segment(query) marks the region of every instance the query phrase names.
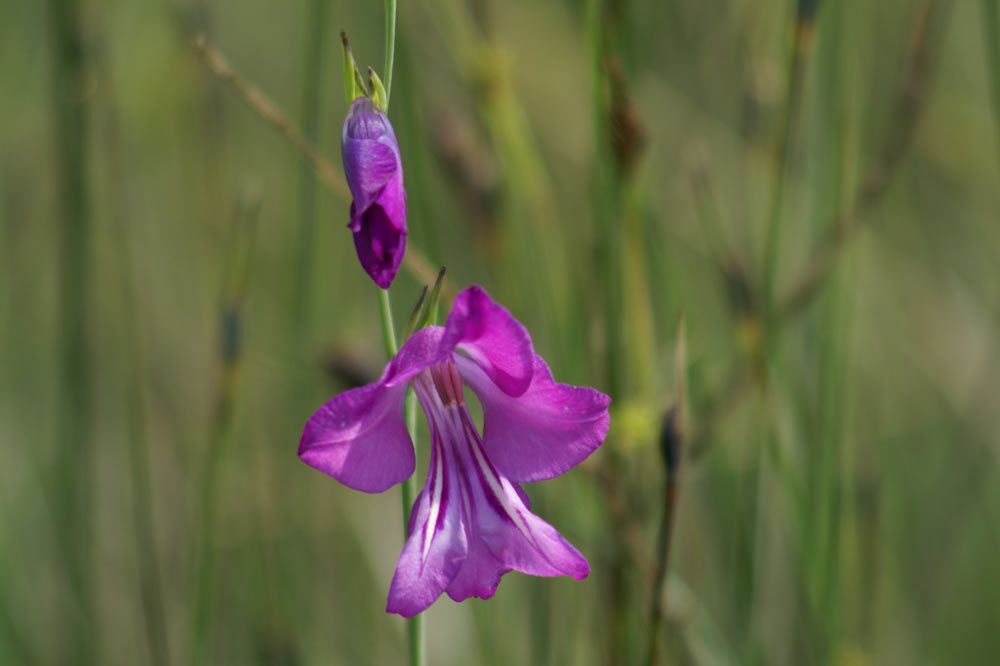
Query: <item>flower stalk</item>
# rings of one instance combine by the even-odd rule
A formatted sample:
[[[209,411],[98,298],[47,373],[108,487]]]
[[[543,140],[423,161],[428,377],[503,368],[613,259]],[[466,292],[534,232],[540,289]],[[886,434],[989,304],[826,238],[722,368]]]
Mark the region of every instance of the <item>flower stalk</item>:
[[[391,87],[394,58],[397,0],[385,0],[385,37],[384,90],[378,85],[383,111],[388,109]],[[423,617],[419,614],[407,620],[411,666],[422,666],[425,661]],[[404,413],[406,427],[416,456],[417,450],[417,404],[415,392],[409,390],[405,400]],[[393,349],[388,355],[391,360],[394,356],[397,350],[387,290],[379,290],[383,293],[380,300],[382,309],[383,329],[387,350],[391,339]],[[411,508],[414,498],[414,482],[412,475],[401,484],[401,497],[404,541],[407,537]],[[369,75],[374,87],[378,81],[377,75],[369,69]],[[422,302],[417,308],[422,308]]]
[[[398,347],[393,321],[391,305],[388,290],[379,288],[379,303],[384,345],[389,359],[395,357]],[[424,637],[422,616],[418,614],[407,620],[409,638],[410,666],[421,666],[424,662]],[[405,400],[404,415],[407,430],[413,445],[414,457],[417,453],[417,427],[416,396],[411,389]],[[412,475],[401,483],[401,503],[404,540],[407,538],[410,513],[414,498],[414,481]]]
[[[394,55],[396,24],[396,14],[397,0],[385,0],[385,62],[384,67],[386,96],[385,94],[386,108],[388,105],[394,60]]]

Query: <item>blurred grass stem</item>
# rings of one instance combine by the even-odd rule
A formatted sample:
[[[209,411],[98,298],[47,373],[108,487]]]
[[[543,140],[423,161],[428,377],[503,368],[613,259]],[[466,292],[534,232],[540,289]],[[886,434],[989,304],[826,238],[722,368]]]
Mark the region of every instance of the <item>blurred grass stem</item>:
[[[301,356],[305,347],[309,328],[316,218],[316,168],[308,161],[302,161],[299,170],[299,233],[297,249],[295,288],[292,296],[293,310],[293,354]],[[307,13],[306,39],[304,48],[299,117],[305,140],[309,145],[315,145],[318,139],[322,61],[324,37],[327,33],[330,0],[311,0]]]
[[[301,134],[271,100],[266,97],[257,87],[251,84],[234,71],[224,56],[208,44],[204,37],[198,37],[194,43],[195,52],[212,74],[224,81],[248,107],[265,120],[298,150],[303,157],[313,168],[326,185],[342,196],[349,197],[350,192],[343,177],[329,161],[322,157],[314,145]]]
[[[231,439],[239,377],[243,360],[242,330],[244,323],[244,305],[260,204],[259,197],[252,195],[243,198],[237,205],[233,243],[228,257],[219,315],[220,370],[216,393],[214,419],[208,445],[199,502],[201,521],[198,540],[194,591],[192,598],[191,662],[197,666],[210,663],[212,612],[215,578],[215,537],[225,452]]]
[[[789,289],[775,305],[775,318],[785,321],[813,302],[817,292],[829,276],[846,246],[862,226],[859,220],[882,198],[911,143],[928,97],[936,50],[942,39],[953,2],[946,2],[939,12],[937,0],[925,0],[919,11],[906,63],[905,73],[889,118],[882,145],[869,160],[853,198],[846,205],[839,207],[827,232],[793,280]]]
[[[889,129],[884,135],[884,142],[874,153],[866,165],[860,183],[851,197],[836,210],[822,237],[781,296],[775,299],[771,340],[783,329],[793,323],[815,300],[851,239],[863,227],[861,218],[881,199],[912,141],[920,116],[929,96],[930,80],[936,55],[953,2],[946,2],[938,20],[932,20],[937,12],[938,0],[924,0],[914,29],[904,75],[890,116]],[[699,415],[698,422],[704,426],[693,434],[692,459],[701,457],[720,416],[734,408],[753,386],[751,373],[743,363],[734,368],[718,390],[722,397],[713,400]]]
[[[805,5],[800,1],[796,15],[791,51],[789,55],[785,102],[782,119],[781,134],[774,186],[771,197],[765,243],[762,296],[769,319],[779,258],[782,227],[781,221],[786,181],[793,150],[794,139],[802,105],[805,73],[814,31],[812,15],[803,9]]]
[[[982,0],[982,21],[984,32],[984,44],[986,49],[987,73],[993,100],[993,108],[995,124],[995,135],[998,151],[998,157],[1000,157],[1000,0]]]
[[[687,356],[683,317],[678,324],[674,358],[675,362],[675,374],[673,403],[667,408],[661,428],[660,443],[665,472],[662,492],[661,517],[658,533],[648,629],[649,635],[646,665],[651,666],[661,663],[662,639],[661,625],[664,620],[665,592],[677,497],[680,467],[685,441],[686,377]]]
[[[108,52],[110,40],[106,31],[102,31],[101,41],[106,47],[97,49],[95,64],[103,84],[105,104],[104,116],[110,180],[115,184],[111,198],[112,238],[118,272],[116,281],[121,290],[120,296],[123,337],[122,353],[124,358],[122,383],[131,494],[133,531],[136,543],[139,593],[150,661],[155,666],[165,666],[171,662],[159,556],[156,542],[150,462],[150,447],[145,402],[144,370],[146,366],[142,346],[138,303],[135,233],[123,195],[128,189],[129,172],[122,166],[123,151],[113,66]]]
[[[596,265],[598,299],[603,333],[602,357],[606,391],[614,402],[623,399],[623,372],[624,366],[623,333],[624,303],[622,266],[625,193],[627,187],[625,170],[613,153],[612,67],[621,30],[622,13],[610,3],[592,0],[586,6],[587,35],[590,60],[590,77],[593,114],[594,167],[591,173],[595,227],[594,258]],[[633,615],[628,582],[630,566],[628,549],[622,539],[616,539],[609,554],[607,586],[609,625],[607,639],[606,664],[630,663],[634,642],[630,637]],[[620,495],[624,471],[621,456],[613,446],[616,442],[609,436],[610,450],[604,459],[604,489],[608,495]],[[632,519],[625,505],[622,518]],[[616,529],[621,537],[622,527]]]
[[[90,306],[90,277],[91,225],[87,170],[89,104],[86,53],[81,32],[81,6],[74,0],[51,0],[49,10],[53,55],[52,102],[53,106],[61,233],[59,237],[59,352],[60,364],[58,413],[56,417],[58,451],[53,496],[56,539],[64,562],[70,608],[66,618],[68,626],[60,627],[70,636],[68,663],[95,664],[99,632],[92,579],[93,521],[92,417],[91,412],[91,366],[87,325]]]

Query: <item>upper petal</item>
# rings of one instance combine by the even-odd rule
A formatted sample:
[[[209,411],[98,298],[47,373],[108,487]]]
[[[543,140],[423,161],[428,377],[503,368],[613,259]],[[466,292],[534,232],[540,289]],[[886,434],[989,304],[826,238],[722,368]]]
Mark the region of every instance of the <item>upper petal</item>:
[[[493,300],[481,287],[474,285],[460,292],[456,298],[446,323],[444,337],[441,343],[443,349],[450,351],[457,346],[472,358],[495,385],[508,395],[516,396],[525,392],[531,381],[533,351],[530,336],[526,328],[504,308]]]
[[[385,113],[378,109],[369,97],[359,97],[352,102],[346,116],[342,130],[342,139],[364,139],[377,140],[391,130],[391,126]]]
[[[307,464],[333,477],[345,485],[366,492],[380,492],[410,477],[416,467],[413,447],[404,422],[403,407],[406,385],[385,386],[386,375],[378,382],[344,392],[332,398],[313,414],[305,425],[299,448],[299,457]]]
[[[500,390],[478,365],[457,355],[456,362],[461,377],[478,394],[484,414],[483,445],[491,461],[502,474],[516,482],[540,481],[560,475],[583,460],[602,444],[608,430],[610,397],[593,389],[556,383],[547,365],[539,356],[533,354],[533,370],[529,387],[521,396],[513,397]]]
[[[448,351],[443,351],[441,343],[445,330],[439,326],[428,326],[413,333],[403,345],[388,367],[384,379],[386,386],[396,386],[407,382],[425,369],[441,361],[448,355]]]

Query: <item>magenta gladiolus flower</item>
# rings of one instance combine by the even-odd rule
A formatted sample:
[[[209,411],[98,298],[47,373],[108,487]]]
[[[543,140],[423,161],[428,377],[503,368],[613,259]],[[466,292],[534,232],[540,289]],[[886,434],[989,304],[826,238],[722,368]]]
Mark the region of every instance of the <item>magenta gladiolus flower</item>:
[[[587,560],[550,525],[530,512],[528,499],[518,483],[550,479],[569,470],[601,445],[609,427],[609,397],[595,390],[556,383],[544,361],[534,352],[528,330],[475,285],[458,294],[445,326],[433,326],[417,331],[390,362],[378,382],[337,395],[316,412],[305,426],[298,454],[305,463],[360,491],[379,492],[410,477],[415,467],[413,448],[404,423],[403,404],[408,385],[413,385],[429,424],[432,447],[426,483],[411,512],[409,531],[390,586],[387,610],[408,617],[421,613],[445,591],[455,601],[493,596],[502,575],[512,570],[539,576],[568,575],[580,580],[590,573]],[[482,406],[484,423],[481,436],[466,406],[463,385],[475,392]]]
[[[405,251],[407,232],[405,194],[399,147],[392,127],[386,115],[368,97],[360,97],[352,103],[342,129],[342,157],[345,175],[353,198],[348,226],[352,232],[357,253],[362,266],[379,287],[388,288],[396,275]]]

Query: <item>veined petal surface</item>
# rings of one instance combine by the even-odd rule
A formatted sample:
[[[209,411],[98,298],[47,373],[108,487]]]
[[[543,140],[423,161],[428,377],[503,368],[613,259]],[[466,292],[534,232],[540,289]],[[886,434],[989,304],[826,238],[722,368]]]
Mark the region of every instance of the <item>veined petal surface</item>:
[[[499,389],[478,364],[456,355],[455,361],[463,380],[478,396],[484,412],[483,445],[490,460],[504,476],[516,482],[534,482],[558,476],[583,460],[601,445],[608,431],[610,398],[599,391],[555,382],[547,365],[538,355],[533,355],[533,370],[529,387],[521,395],[514,397]]]
[[[382,380],[376,383],[344,392],[331,399],[315,412],[306,424],[300,441],[299,456],[306,464],[327,474],[349,487],[369,493],[381,492],[411,476],[415,467],[413,447],[404,422],[403,405],[406,390],[405,386],[386,387]]]
[[[412,617],[429,607],[442,593],[457,574],[466,558],[468,547],[463,517],[462,498],[452,451],[436,435],[433,440],[431,458],[425,487],[417,499],[411,513],[408,538],[398,561],[390,587],[386,611]]]
[[[471,420],[466,411],[463,417],[466,435],[465,446],[457,447],[466,511],[465,515],[469,547],[462,568],[446,590],[456,602],[472,596],[487,598],[493,596],[502,575],[512,570],[538,576],[555,576],[568,575],[579,581],[589,575],[589,566],[585,558],[549,524],[531,512],[522,498],[523,491],[500,474],[487,458]]]

